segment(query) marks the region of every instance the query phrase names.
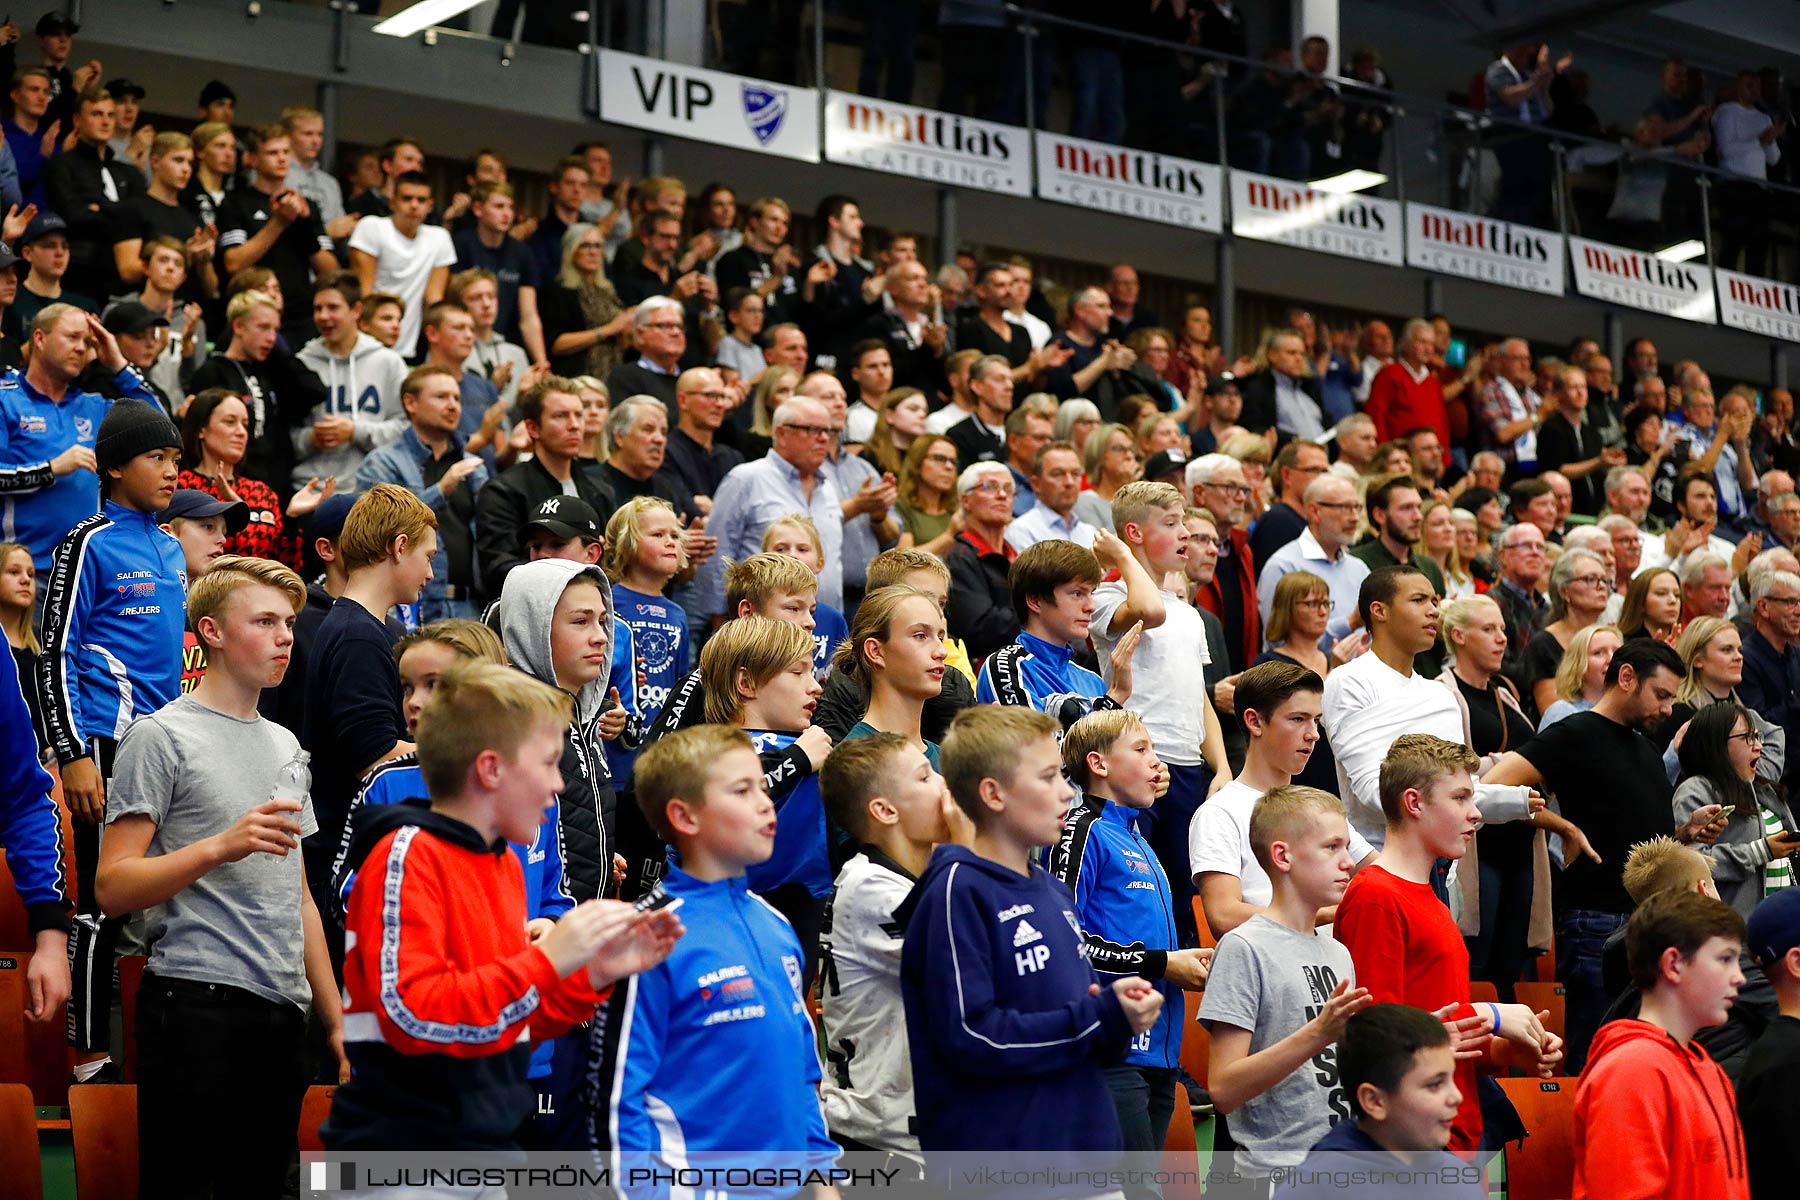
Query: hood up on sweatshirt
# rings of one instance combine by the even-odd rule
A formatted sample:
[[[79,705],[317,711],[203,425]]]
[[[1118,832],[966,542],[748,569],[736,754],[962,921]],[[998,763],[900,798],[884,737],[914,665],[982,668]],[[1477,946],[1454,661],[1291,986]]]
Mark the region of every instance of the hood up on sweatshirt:
[[[599,589],[609,643],[614,630],[611,585],[598,567],[562,559],[545,559],[518,565],[507,573],[500,600],[498,627],[511,663],[538,679],[557,687],[551,647],[552,616],[564,591],[578,577],[590,578]],[[607,673],[604,669],[596,679],[584,685],[576,696],[576,722],[584,724],[600,711],[606,697]]]

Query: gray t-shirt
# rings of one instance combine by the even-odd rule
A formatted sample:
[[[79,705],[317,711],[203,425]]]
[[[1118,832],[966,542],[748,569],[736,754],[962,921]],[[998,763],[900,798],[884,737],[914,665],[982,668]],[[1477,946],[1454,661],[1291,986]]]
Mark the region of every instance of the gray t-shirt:
[[[1219,1023],[1252,1031],[1250,1053],[1259,1052],[1289,1036],[1317,1016],[1340,981],[1355,979],[1349,950],[1323,930],[1310,935],[1294,931],[1259,913],[1219,940],[1197,1018],[1212,1031]],[[1241,1150],[1240,1163],[1264,1172],[1305,1162],[1309,1149],[1338,1121],[1350,1117],[1349,1102],[1340,1082],[1336,1046],[1329,1047],[1267,1091],[1247,1101],[1229,1117],[1231,1133]]]
[[[108,824],[128,815],[147,815],[158,824],[147,851],[149,857],[171,852],[229,829],[244,813],[274,797],[282,769],[301,751],[297,738],[282,726],[260,718],[246,721],[214,711],[186,694],[156,712],[132,723],[119,743],[106,811]],[[303,1008],[311,1004],[311,992],[305,973],[302,905],[306,879],[298,849],[284,856],[258,851],[237,862],[218,866],[146,914],[151,949],[148,970],[157,976],[234,986],[274,1001],[287,1000]],[[309,795],[298,818],[303,837],[318,830]]]

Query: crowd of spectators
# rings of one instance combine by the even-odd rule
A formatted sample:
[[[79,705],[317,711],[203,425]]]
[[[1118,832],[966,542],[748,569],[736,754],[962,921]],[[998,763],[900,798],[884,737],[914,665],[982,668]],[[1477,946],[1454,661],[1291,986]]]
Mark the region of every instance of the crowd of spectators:
[[[1376,314],[1335,330],[1294,306],[1247,356],[1217,344],[1207,306],[1155,314],[1129,262],[1080,289],[1052,289],[1022,257],[928,264],[875,193],[810,202],[811,247],[794,243],[795,202],[667,177],[616,180],[608,146],[588,141],[554,164],[545,212],[520,213],[503,151],[472,155],[464,191],[435,189],[420,141],[397,136],[341,180],[320,159],[322,116],[304,107],[238,131],[231,87],[207,83],[192,132],[134,128],[142,88],[71,61],[66,27],[47,17],[5,130],[24,192],[8,207],[0,295],[0,621],[7,635],[0,839],[31,924],[31,1017],[69,1005],[75,1083],[117,1081],[110,980],[130,913],[147,911],[152,1013],[140,1026],[141,1161],[156,1180],[187,1169],[218,1131],[172,1120],[204,1094],[239,1097],[240,1179],[280,1178],[302,1075],[347,1081],[326,1130],[335,1148],[446,1140],[656,1149],[648,1088],[677,1087],[687,1149],[745,1149],[747,1064],[806,1024],[760,988],[793,988],[796,1015],[829,952],[823,1021],[914,1042],[869,1080],[848,1036],[817,1112],[818,1064],[768,1076],[769,1136],[912,1155],[944,1148],[1160,1148],[1181,1074],[1182,990],[1202,991],[1220,1111],[1261,1174],[1300,1162],[1345,1111],[1372,1145],[1474,1153],[1518,1134],[1492,1073],[1583,1074],[1577,1144],[1645,1089],[1630,1038],[1669,1039],[1700,1095],[1667,1101],[1705,1152],[1630,1134],[1633,1178],[1701,1170],[1712,1195],[1782,1188],[1800,1005],[1800,916],[1781,900],[1799,846],[1784,739],[1800,734],[1800,449],[1790,393],[1730,387],[1638,337],[1617,364],[1592,340],[1460,339],[1442,315]],[[517,967],[464,1012],[428,976],[456,954],[388,949],[406,847],[532,930],[407,927]],[[1445,1057],[1432,1145],[1381,1143],[1381,1103],[1400,1075],[1336,1081],[1370,1001],[1411,1007]],[[1035,904],[1065,907],[1007,928],[977,1016],[943,1008],[974,943],[934,943],[928,914],[943,902],[996,929]],[[735,954],[744,911],[768,952],[697,1015],[657,972],[668,954]],[[545,992],[547,1041],[484,1074],[480,1021],[522,1022],[497,996],[513,983]],[[1563,1036],[1513,993],[1542,952],[1567,992]],[[726,1024],[726,1066],[665,1076],[664,1047]],[[589,906],[660,885],[690,904],[680,923]],[[537,807],[470,827],[475,800],[512,788]],[[1619,1153],[1593,1140],[1576,1165],[1594,1194]],[[433,1077],[415,1064],[460,1037],[458,1071]],[[1092,1018],[1075,1065],[1042,1047]],[[616,920],[657,945],[604,952]],[[566,1032],[603,1002],[639,1015]],[[572,1081],[615,1070],[610,1099]],[[879,867],[885,908],[858,891]],[[76,831],[64,847],[54,787]]]

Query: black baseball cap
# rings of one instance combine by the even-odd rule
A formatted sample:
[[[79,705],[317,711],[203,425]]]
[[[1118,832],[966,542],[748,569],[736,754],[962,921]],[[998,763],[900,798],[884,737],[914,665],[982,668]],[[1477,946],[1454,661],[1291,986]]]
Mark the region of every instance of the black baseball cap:
[[[102,319],[103,328],[114,335],[137,335],[159,326],[167,326],[169,321],[139,301],[124,301],[110,307]]]
[[[144,86],[124,77],[120,77],[107,82],[104,86],[104,90],[116,101],[129,95],[141,101],[147,94]]]
[[[307,523],[307,533],[309,538],[323,538],[334,543],[339,539],[347,516],[360,494],[338,492],[323,499]]]
[[[0,270],[8,269],[21,260],[11,247],[0,241]]]
[[[54,36],[60,34],[74,35],[79,32],[80,25],[59,12],[47,12],[40,17],[35,27],[35,35],[39,37]]]
[[[570,496],[552,496],[539,503],[525,527],[528,532],[532,527],[542,528],[565,539],[580,537],[598,541],[603,537],[603,531],[596,511],[582,499]]]
[[[41,211],[32,218],[25,230],[17,240],[14,250],[21,249],[51,234],[60,233],[66,234],[68,226],[65,220],[54,212]]]
[[[1188,456],[1178,449],[1166,449],[1156,452],[1149,460],[1144,471],[1144,480],[1152,482],[1159,481],[1169,474],[1183,474],[1188,461]]]
[[[1231,372],[1222,372],[1209,377],[1203,388],[1203,395],[1215,395],[1223,392],[1228,388],[1238,388],[1238,379]]]
[[[1790,949],[1800,945],[1800,888],[1777,889],[1758,904],[1747,920],[1746,948],[1759,963],[1766,967],[1784,957]]]
[[[225,518],[227,535],[235,535],[247,527],[250,517],[248,506],[242,500],[224,501],[198,489],[183,488],[175,491],[168,506],[156,517],[159,524],[166,524],[177,518],[203,518],[221,516]]]

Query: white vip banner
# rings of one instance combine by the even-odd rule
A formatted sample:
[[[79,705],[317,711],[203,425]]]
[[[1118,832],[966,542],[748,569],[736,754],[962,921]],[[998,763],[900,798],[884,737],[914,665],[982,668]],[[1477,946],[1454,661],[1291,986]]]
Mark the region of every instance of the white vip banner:
[[[1800,342],[1800,289],[1788,284],[1716,268],[1719,309],[1724,325],[1779,339]]]
[[[604,121],[693,140],[812,162],[819,161],[817,92],[811,88],[788,87],[748,77],[600,49],[601,117]]]
[[[1024,129],[836,91],[826,92],[825,157],[829,160],[933,183],[1022,196],[1030,195],[1029,133]]]
[[[1039,197],[1086,208],[1213,233],[1222,231],[1222,174],[1218,166],[1039,131],[1036,136],[1037,184]]]
[[[1409,202],[1406,207],[1407,265],[1463,278],[1552,295],[1562,295],[1565,290],[1565,243],[1560,234],[1531,227]]]
[[[1397,202],[1358,194],[1338,194],[1315,190],[1302,183],[1233,170],[1231,174],[1232,230],[1240,236],[1394,266],[1404,265],[1401,205]]]
[[[1568,238],[1576,291],[1581,295],[1689,321],[1717,324],[1712,273],[1702,262],[1669,262],[1644,252],[1574,237]]]

